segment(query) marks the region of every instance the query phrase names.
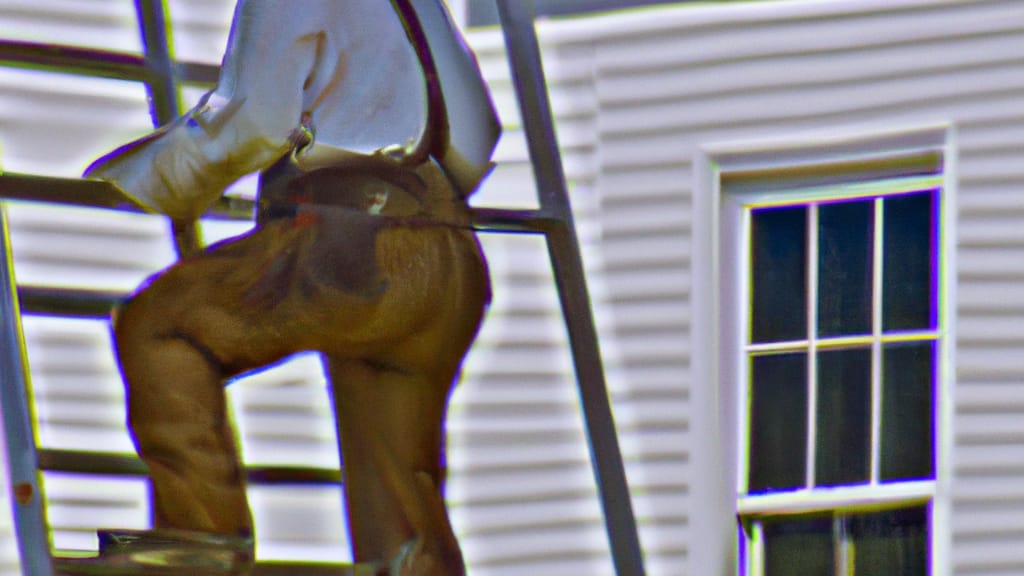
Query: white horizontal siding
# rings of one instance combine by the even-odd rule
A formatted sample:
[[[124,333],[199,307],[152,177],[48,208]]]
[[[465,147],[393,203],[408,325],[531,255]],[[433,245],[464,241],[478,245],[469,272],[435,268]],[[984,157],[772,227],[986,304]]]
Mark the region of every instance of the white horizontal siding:
[[[175,58],[183,61],[196,62],[219,65],[227,43],[230,22],[233,14],[234,2],[229,0],[167,0],[168,12],[167,16],[174,44],[173,48]]]
[[[32,42],[64,44],[139,53],[141,49],[141,38],[138,32],[134,4],[129,0],[110,0],[103,2],[88,0],[54,0],[47,2],[38,2],[31,0],[5,0],[0,7],[0,38]]]
[[[1024,573],[1021,547],[1024,467],[1014,461],[1024,450],[1024,398],[1015,389],[1024,376],[1019,350],[1024,339],[1023,206],[1013,193],[1024,188],[1024,4],[1013,1],[902,0],[898,2],[799,1],[677,8],[542,24],[540,32],[567,175],[571,182],[616,413],[650,575],[702,574],[687,563],[696,528],[690,524],[693,486],[690,361],[691,329],[693,160],[699,147],[712,143],[785,135],[900,127],[948,121],[955,125],[958,161],[958,320],[955,443],[953,574],[991,576]],[[450,423],[451,511],[474,575],[612,573],[564,333],[542,241],[534,237],[489,235],[484,239],[495,283],[495,300],[452,403]],[[18,72],[2,71],[0,140],[7,170],[73,175],[106,146],[145,129],[148,114],[135,88],[55,84]],[[335,462],[332,429],[318,366],[307,359],[240,383],[234,393],[247,458],[270,462],[289,452],[299,461]],[[39,366],[52,366],[52,374],[36,376],[41,408],[58,438],[74,436],[60,430],[116,431],[122,413],[110,364],[89,354],[105,354],[101,335],[35,337]],[[112,283],[127,284],[170,259],[161,223],[121,231],[142,248],[62,260],[62,252],[38,248],[44,242],[81,252],[66,231],[46,229],[44,218],[15,218],[15,245],[28,278],[83,278],[99,268],[118,271]],[[496,153],[500,165],[473,202],[481,206],[535,207],[537,196],[499,33],[471,34],[507,131]],[[254,495],[258,523],[272,540],[271,554],[344,556],[344,532],[334,511],[336,495]],[[183,0],[171,4],[176,36],[195,44],[178,52],[203,61],[225,38],[225,4]],[[90,390],[62,362],[111,382]],[[317,530],[294,526],[288,511],[298,508]],[[104,226],[81,233],[97,246],[105,246]],[[127,507],[115,517],[133,522],[140,508]],[[77,401],[96,408],[84,416],[74,410]],[[67,539],[77,538],[74,519],[67,518]]]
[[[1013,1],[955,2],[922,0],[894,2],[782,2],[670,9],[570,23],[556,32],[564,42],[595,46],[600,170],[596,184],[602,204],[603,256],[623,369],[617,375],[641,381],[646,375],[629,373],[651,364],[678,370],[675,391],[685,421],[689,369],[686,352],[670,353],[673,344],[685,351],[689,341],[690,253],[690,209],[694,180],[692,161],[700,147],[721,142],[894,128],[949,122],[955,126],[958,162],[958,281],[957,386],[955,429],[952,573],[986,575],[1024,573],[1024,552],[1010,543],[1024,535],[1019,513],[1024,469],[1012,456],[1024,451],[1024,401],[1013,389],[1024,377],[1019,350],[1024,341],[1023,252],[1024,209],[1017,194],[1024,184],[1024,4]],[[686,446],[687,429],[680,429],[680,445]],[[701,574],[700,567],[690,566],[686,573]]]
[[[34,71],[0,68],[0,83],[4,88],[0,93],[0,143],[1,148],[0,163],[5,171],[75,177],[81,174],[91,160],[129,139],[135,137],[151,126],[145,91],[141,85],[110,80],[40,73]]]
[[[466,361],[464,378],[453,396],[448,423],[450,480],[447,489],[451,512],[468,563],[474,574],[560,574],[569,560],[585,573],[610,574],[610,561],[578,403],[567,339],[543,240],[536,236],[483,235],[494,284],[494,300],[478,339]]]

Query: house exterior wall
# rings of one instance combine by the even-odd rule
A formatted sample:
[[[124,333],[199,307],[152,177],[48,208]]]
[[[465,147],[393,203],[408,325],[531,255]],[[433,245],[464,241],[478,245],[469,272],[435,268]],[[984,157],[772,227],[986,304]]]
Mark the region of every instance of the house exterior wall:
[[[1024,188],[1024,5],[1011,1],[954,2],[941,0],[780,2],[694,7],[627,14],[551,27],[549,41],[593,50],[598,129],[596,190],[599,198],[607,300],[615,321],[619,365],[632,393],[618,400],[617,407],[628,406],[639,395],[675,402],[676,456],[684,462],[672,486],[684,504],[663,522],[678,530],[671,542],[644,542],[650,549],[688,559],[686,574],[707,574],[714,559],[698,555],[718,543],[705,535],[716,509],[724,518],[721,534],[730,533],[732,517],[722,498],[715,506],[713,444],[716,422],[707,416],[722,392],[704,389],[711,372],[699,372],[701,344],[714,335],[695,330],[693,320],[712,299],[694,300],[696,262],[712,247],[693,233],[707,224],[693,221],[705,149],[723,143],[796,137],[825,139],[839,133],[876,132],[949,123],[957,173],[948,175],[956,190],[954,310],[956,372],[951,397],[942,398],[951,414],[951,427],[939,432],[952,443],[948,486],[951,505],[949,574],[1015,574],[1024,570],[1024,554],[1015,543],[1022,533],[1021,453],[1024,440],[1020,386],[1024,368],[1016,349],[1024,336],[1021,320],[1021,203],[1013,194]],[[634,471],[635,484],[644,485],[644,471]],[[636,504],[643,510],[646,490]]]
[[[698,214],[708,148],[725,143],[793,137],[804,139],[949,124],[956,163],[955,381],[945,404],[951,412],[949,490],[949,574],[988,576],[1024,574],[1024,411],[1024,362],[1018,353],[1024,334],[1024,204],[1012,195],[1024,189],[1024,4],[1015,0],[802,0],[661,8],[582,19],[542,21],[539,32],[622,444],[649,575],[727,574],[734,516],[721,472],[735,447],[721,445],[717,416],[724,401],[709,367],[707,321],[716,285],[702,272],[712,249]],[[566,343],[543,243],[537,237],[488,235],[484,239],[495,282],[495,301],[452,404],[449,492],[453,517],[474,575],[612,573]],[[6,170],[72,176],[92,157],[147,126],[143,90],[103,80],[67,89],[37,75],[3,70],[0,74],[0,132]],[[172,259],[164,225],[158,218],[128,219],[90,212],[59,213],[16,205],[11,211],[18,278],[28,283],[69,282],[128,288]],[[120,388],[103,323],[66,325],[39,320],[26,327],[45,442],[128,450]],[[233,392],[246,455],[263,462],[288,458],[327,465],[334,459],[330,416],[317,366],[307,360],[257,376]],[[486,29],[470,33],[507,129],[496,155],[500,166],[473,202],[482,206],[529,206],[535,204],[530,168],[499,32]],[[270,554],[344,557],[344,528],[335,512],[336,494],[254,496]],[[59,478],[48,481],[52,520],[63,542],[76,545],[89,539],[90,521],[141,527],[147,514],[144,489]],[[223,41],[227,24],[182,17],[175,34],[197,39],[183,54],[195,59]],[[106,7],[89,25],[121,29],[125,14]],[[220,4],[197,3],[220,19],[230,14]],[[9,544],[0,560],[13,573],[18,569]],[[138,50],[122,30],[117,47]],[[193,0],[171,3],[182,15]],[[22,1],[10,13],[28,17]],[[69,158],[53,167],[52,154]]]

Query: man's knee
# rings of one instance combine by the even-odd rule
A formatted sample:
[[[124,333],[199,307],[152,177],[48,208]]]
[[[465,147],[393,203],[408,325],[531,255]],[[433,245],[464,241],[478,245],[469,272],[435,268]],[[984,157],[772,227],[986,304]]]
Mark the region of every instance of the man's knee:
[[[181,311],[173,309],[173,302],[161,297],[148,288],[133,295],[119,305],[112,313],[111,321],[114,338],[118,348],[144,343],[167,334],[175,332],[182,319]]]
[[[112,311],[111,322],[114,337],[119,347],[124,343],[141,337],[147,327],[152,328],[158,316],[154,319],[154,308],[142,294],[136,294],[123,301]]]
[[[218,325],[211,323],[207,307],[189,306],[184,304],[185,294],[175,294],[167,284],[156,282],[126,300],[113,311],[111,319],[115,348],[123,370],[130,372],[136,378],[128,377],[129,386],[139,386],[139,372],[149,374],[161,368],[175,370],[174,364],[180,362],[195,363],[217,375],[226,375],[230,368],[216,337]]]

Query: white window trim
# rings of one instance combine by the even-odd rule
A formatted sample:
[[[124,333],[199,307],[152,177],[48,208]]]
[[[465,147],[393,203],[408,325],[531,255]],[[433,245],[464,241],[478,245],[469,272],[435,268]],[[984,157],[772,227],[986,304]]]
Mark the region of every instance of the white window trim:
[[[722,188],[723,178],[754,171],[775,171],[842,162],[868,162],[929,152],[941,152],[940,243],[944,255],[939,270],[939,321],[944,333],[939,345],[939,381],[936,397],[935,480],[903,486],[931,501],[931,576],[951,575],[952,527],[951,505],[955,357],[956,184],[955,129],[946,123],[898,129],[820,133],[778,139],[706,145],[694,157],[695,174],[693,244],[693,354],[691,406],[692,453],[691,522],[697,529],[690,545],[689,572],[722,575],[738,573],[738,480],[741,391],[735,351],[742,349],[743,285],[726,279],[743,278],[741,223],[743,198]],[[872,488],[872,494],[846,494],[869,505],[871,498],[912,498],[916,496],[894,492],[887,495]],[[813,509],[813,497],[803,504]],[[757,512],[745,506],[744,513]]]

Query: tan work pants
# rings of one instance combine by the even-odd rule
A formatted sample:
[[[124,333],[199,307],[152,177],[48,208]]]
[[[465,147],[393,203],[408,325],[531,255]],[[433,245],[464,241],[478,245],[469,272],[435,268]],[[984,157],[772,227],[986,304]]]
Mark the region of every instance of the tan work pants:
[[[425,183],[424,217],[409,225],[380,216],[346,209],[303,207],[295,217],[273,220],[244,235],[182,261],[155,277],[115,315],[115,336],[129,401],[129,425],[139,452],[152,471],[156,526],[244,535],[252,532],[243,471],[225,407],[224,384],[233,376],[304,350],[322,351],[330,380],[345,473],[344,485],[356,561],[390,561],[410,540],[416,543],[403,574],[460,574],[463,570],[461,556],[443,504],[441,463],[447,400],[463,358],[477,330],[490,296],[486,264],[468,220],[466,205],[455,196],[435,167],[428,165],[416,170]]]

